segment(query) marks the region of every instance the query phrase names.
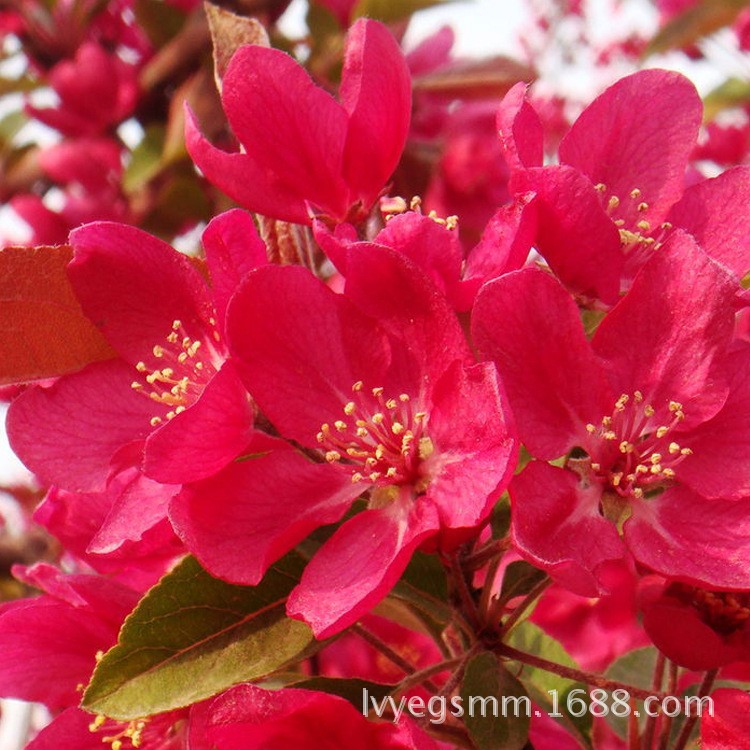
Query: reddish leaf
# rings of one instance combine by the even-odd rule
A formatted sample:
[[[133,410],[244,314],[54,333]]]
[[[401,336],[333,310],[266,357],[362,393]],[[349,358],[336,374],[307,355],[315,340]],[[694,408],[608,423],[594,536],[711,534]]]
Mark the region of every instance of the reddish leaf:
[[[77,370],[89,363],[113,357],[114,353],[94,326],[84,315],[68,281],[65,268],[72,257],[72,251],[68,246],[42,247],[10,247],[0,250],[0,328],[3,332],[0,342],[0,385],[56,376]]]

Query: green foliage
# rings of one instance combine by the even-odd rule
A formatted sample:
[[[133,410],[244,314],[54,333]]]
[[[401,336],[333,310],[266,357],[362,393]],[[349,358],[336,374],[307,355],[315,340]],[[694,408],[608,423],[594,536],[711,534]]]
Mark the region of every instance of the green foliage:
[[[390,23],[406,19],[418,11],[438,5],[443,5],[449,2],[455,2],[455,0],[360,0],[355,7],[353,15],[356,18],[365,16],[385,22]]]
[[[501,598],[507,600],[528,594],[540,583],[547,577],[547,573],[522,560],[511,562],[504,574],[501,592]]]
[[[505,669],[496,655],[490,652],[482,652],[473,657],[467,665],[461,689],[465,725],[474,744],[478,750],[519,750],[526,745],[530,721],[530,704],[526,691],[521,683]],[[484,705],[478,701],[493,698],[498,701],[494,706],[491,702]]]
[[[127,720],[186,706],[214,695],[235,684],[264,677],[312,653],[316,646],[310,627],[285,615],[285,601],[300,577],[304,564],[298,555],[291,553],[271,567],[262,582],[256,587],[232,585],[211,577],[194,558],[188,557],[149,591],[123,625],[117,645],[102,658],[84,695],[83,707],[91,711],[122,720]]]
[[[567,699],[572,690],[588,689],[584,684],[545,670],[525,664],[513,663],[517,664],[518,676],[535,702],[551,715],[556,707],[561,716],[552,716],[576,735],[587,747],[591,747],[590,735],[592,724],[592,718],[588,712],[582,717],[572,716],[568,709]],[[508,638],[508,644],[520,651],[533,654],[566,667],[578,669],[578,665],[561,644],[534,624],[525,620],[513,630]]]

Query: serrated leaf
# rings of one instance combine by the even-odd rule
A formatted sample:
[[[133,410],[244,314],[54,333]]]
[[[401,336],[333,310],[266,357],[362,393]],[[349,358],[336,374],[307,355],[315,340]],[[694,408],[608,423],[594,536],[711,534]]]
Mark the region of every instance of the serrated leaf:
[[[406,19],[420,10],[457,1],[458,0],[360,0],[355,7],[353,13],[353,18],[366,17],[390,23]]]
[[[692,45],[700,39],[732,23],[743,9],[749,6],[748,0],[700,0],[696,4],[676,16],[666,23],[649,43],[645,51],[646,56]]]
[[[206,1],[204,5],[213,47],[214,75],[217,88],[221,90],[223,78],[231,58],[241,45],[252,44],[270,47],[270,42],[264,27],[256,19],[244,17],[231,12]]]
[[[537,584],[541,583],[548,576],[545,572],[537,568],[525,561],[521,560],[510,563],[504,573],[501,592],[501,598],[505,600],[520,596],[523,596],[531,592]]]
[[[52,377],[75,371],[92,362],[110,358],[116,355],[96,328],[85,316],[74,294],[65,270],[72,257],[72,250],[69,246],[41,247],[10,247],[0,250],[0,328],[3,332],[0,342],[0,381],[2,385]]]
[[[471,659],[466,668],[460,693],[464,712],[464,723],[477,750],[520,750],[526,745],[530,723],[531,705],[523,685],[505,669],[496,655],[490,652],[482,652]]]
[[[270,568],[259,585],[254,587],[232,585],[211,577],[193,557],[188,557],[149,591],[123,625],[117,644],[99,662],[83,698],[83,707],[93,712],[122,720],[128,720],[189,705],[214,695],[235,684],[264,677],[309,654],[317,645],[308,626],[285,615],[285,601],[298,582],[305,563],[297,554],[291,553]]]

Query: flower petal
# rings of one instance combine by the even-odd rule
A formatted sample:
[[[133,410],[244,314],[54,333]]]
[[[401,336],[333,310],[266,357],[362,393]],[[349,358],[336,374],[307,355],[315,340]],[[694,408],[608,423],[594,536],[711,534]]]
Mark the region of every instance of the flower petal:
[[[655,252],[635,278],[630,291],[602,321],[592,341],[594,352],[607,361],[613,387],[617,394],[632,394],[637,390],[641,391],[646,402],[658,407],[673,401],[684,404],[685,426],[698,424],[716,413],[726,400],[728,389],[723,373],[725,353],[733,330],[736,283],[725,270],[707,256],[687,234],[674,232],[662,248]]]
[[[340,419],[344,405],[350,400],[353,385],[362,379],[381,386],[389,358],[388,344],[375,323],[361,315],[347,299],[334,293],[305,269],[291,266],[269,266],[254,271],[247,277],[229,307],[227,330],[231,350],[238,358],[238,369],[248,389],[263,411],[281,433],[306,445],[313,445],[322,423]]]
[[[232,362],[225,362],[221,369],[209,382],[195,403],[156,429],[147,439],[144,452],[144,473],[159,482],[170,484],[182,484],[203,479],[215,473],[236,457],[246,446],[250,439],[254,417],[252,404]]]
[[[240,209],[232,209],[217,216],[211,220],[202,235],[202,243],[204,247],[210,276],[213,299],[220,330],[224,331],[224,320],[228,303],[244,277],[251,271],[267,263],[267,253],[265,244],[258,234],[252,215]]]
[[[481,290],[474,307],[472,322],[473,339],[481,352],[496,363],[518,422],[521,439],[534,456],[547,459],[557,458],[579,442],[587,423],[596,423],[611,410],[613,402],[604,371],[586,339],[576,305],[562,286],[547,274],[535,269],[524,269],[492,281]]]
[[[350,481],[350,475],[326,464],[312,463],[284,442],[259,435],[248,448],[249,458],[233,463],[214,477],[185,487],[171,504],[170,518],[179,536],[207,570],[218,577],[234,583],[256,585],[269,566],[318,527],[338,520],[361,491]]]
[[[275,176],[319,208],[341,219],[348,208],[348,192],[342,176],[342,159],[347,130],[347,113],[325,90],[315,84],[305,70],[289,55],[279,50],[255,45],[241,46],[232,58],[223,81],[222,103],[233,131],[248,153],[261,169]]]
[[[706,500],[685,487],[675,486],[654,499],[633,504],[633,514],[624,527],[625,541],[638,562],[665,576],[707,588],[724,589],[747,589],[747,571],[750,564],[750,500]]]
[[[418,545],[427,537],[437,531],[439,524],[432,504],[415,502],[409,497],[397,500],[385,508],[364,511],[343,524],[316,554],[305,570],[300,583],[290,596],[287,607],[290,616],[302,619],[310,625],[319,640],[335,634],[357,621],[381,600],[398,580]]]
[[[281,220],[302,224],[308,223],[309,219],[305,196],[298,185],[285,183],[274,173],[262,166],[252,157],[244,153],[229,153],[215,147],[203,136],[193,113],[186,104],[185,138],[186,147],[192,159],[209,181],[242,206],[255,212]]]
[[[350,190],[369,208],[399,163],[409,129],[412,102],[410,74],[400,47],[388,29],[380,23],[367,19],[359,19],[348,31],[345,57],[339,96],[341,104],[349,115],[349,121],[343,157],[343,175]]]
[[[86,315],[96,324],[113,347],[132,364],[147,359],[153,346],[165,344],[166,337],[172,332],[172,322],[179,319],[192,339],[202,338],[209,327],[208,320],[214,313],[207,285],[191,261],[162,241],[134,227],[108,222],[96,222],[72,231],[69,239],[74,249],[74,258],[68,266],[68,274],[75,292]]]
[[[681,197],[685,172],[690,154],[695,145],[702,116],[702,104],[694,85],[681,74],[664,70],[644,70],[623,78],[609,88],[587,107],[560,143],[559,152],[561,162],[575,167],[587,176],[593,184],[605,184],[605,196],[617,196],[621,201],[616,215],[631,225],[646,219],[654,226],[664,221],[669,208]],[[631,200],[630,195],[634,189],[640,190],[640,196]],[[637,206],[644,201],[649,206],[640,212]]]
[[[682,198],[672,209],[667,218],[670,223],[689,232],[709,256],[723,264],[741,278],[750,270],[750,243],[748,239],[747,227],[750,220],[748,209],[750,205],[750,167],[740,166],[728,170],[715,178],[702,181],[686,190]]]
[[[606,593],[606,572],[611,566],[626,557],[627,552],[613,524],[599,514],[600,490],[596,487],[580,487],[575,473],[533,460],[513,481],[510,486],[513,540],[520,553],[535,565],[545,570],[558,582],[576,594],[591,597]]]
[[[86,491],[104,491],[113,455],[125,444],[144,439],[151,430],[150,419],[153,414],[153,402],[136,394],[130,386],[134,370],[122,360],[111,360],[90,365],[79,372],[63,377],[48,387],[37,386],[29,388],[11,404],[7,418],[7,430],[13,450],[45,484],[55,484],[69,490]]]
[[[610,304],[617,300],[620,287],[620,279],[625,260],[621,249],[619,232],[602,208],[599,197],[589,179],[570,166],[561,165],[530,169],[517,174],[514,181],[516,192],[533,192],[537,194],[538,227],[536,243],[539,250],[561,281],[574,293]]]

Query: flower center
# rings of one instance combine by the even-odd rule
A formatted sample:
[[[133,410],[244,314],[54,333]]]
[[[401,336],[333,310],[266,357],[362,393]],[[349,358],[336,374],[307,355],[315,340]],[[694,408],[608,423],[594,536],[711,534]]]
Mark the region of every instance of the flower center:
[[[637,221],[633,218],[648,211],[650,205],[642,199],[641,189],[637,188],[632,189],[625,198],[609,192],[606,184],[600,183],[594,187],[600,196],[602,206],[619,231],[621,243],[625,252],[629,256],[645,256],[662,245],[672,225],[668,222],[664,222],[658,227],[652,227],[651,223],[644,218]]]
[[[89,725],[89,731],[93,733],[103,732],[102,742],[110,746],[112,750],[129,750],[143,747],[152,750],[157,750],[170,748],[183,745],[180,739],[183,732],[184,724],[184,711],[174,711],[128,722],[123,722],[108,718],[102,715],[96,715],[94,719]]]
[[[750,618],[750,594],[734,592],[715,592],[689,586],[685,584],[677,583],[669,588],[677,597],[696,608],[704,622],[718,632],[726,634],[732,633],[744,625]]]
[[[415,483],[419,486],[424,479],[420,474],[420,463],[434,451],[432,441],[424,433],[428,413],[415,409],[408,394],[402,393],[395,398],[386,398],[382,386],[366,390],[359,380],[352,387],[352,399],[343,406],[343,419],[323,424],[316,437],[327,462],[351,466],[353,483],[362,482],[385,485]]]
[[[381,199],[379,206],[384,222],[387,223],[395,217],[407,213],[411,211],[420,215],[425,215],[434,222],[450,231],[458,230],[458,216],[454,215],[448,216],[444,218],[439,216],[436,211],[431,210],[426,214],[423,213],[422,206],[422,198],[419,196],[414,196],[408,203],[403,197],[397,196],[395,197],[385,197]]]
[[[692,451],[676,442],[672,433],[685,417],[682,405],[675,401],[669,401],[666,407],[657,410],[653,405],[645,403],[641,391],[635,391],[634,395],[622,394],[617,401],[612,415],[604,417],[599,425],[587,424],[586,429],[589,437],[584,447],[591,458],[591,470],[620,496],[642,498],[645,493],[655,493],[672,483],[675,477],[675,469]]]
[[[147,397],[163,408],[163,412],[151,418],[150,423],[154,427],[180,413],[197,400],[206,385],[217,371],[214,363],[223,359],[214,348],[220,339],[217,331],[213,332],[214,341],[205,346],[203,341],[194,339],[187,335],[181,321],[175,319],[164,343],[153,346],[152,353],[158,367],[151,368],[143,361],[139,361],[135,367],[141,378],[131,383],[131,387],[135,392]],[[213,318],[209,322],[214,325]]]

